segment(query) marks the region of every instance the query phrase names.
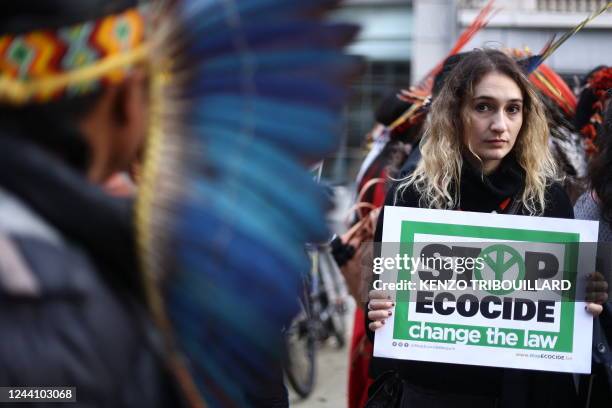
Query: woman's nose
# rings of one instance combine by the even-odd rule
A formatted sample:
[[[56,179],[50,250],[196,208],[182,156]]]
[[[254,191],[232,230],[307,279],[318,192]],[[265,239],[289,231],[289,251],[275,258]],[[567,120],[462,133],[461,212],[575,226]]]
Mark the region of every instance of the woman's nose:
[[[506,121],[506,119],[503,111],[499,111],[494,115],[492,116],[491,120],[490,128],[493,132],[500,133],[504,133],[508,128]]]

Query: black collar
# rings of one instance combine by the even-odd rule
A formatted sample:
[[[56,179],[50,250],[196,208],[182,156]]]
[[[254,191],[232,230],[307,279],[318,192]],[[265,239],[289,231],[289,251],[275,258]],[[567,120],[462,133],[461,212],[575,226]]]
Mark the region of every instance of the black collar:
[[[495,211],[499,211],[499,207],[505,200],[514,198],[523,190],[524,186],[525,173],[516,160],[512,153],[505,157],[497,170],[488,175],[484,175],[481,168],[477,168],[464,158],[461,177],[460,188],[460,208],[467,211],[490,212]]]

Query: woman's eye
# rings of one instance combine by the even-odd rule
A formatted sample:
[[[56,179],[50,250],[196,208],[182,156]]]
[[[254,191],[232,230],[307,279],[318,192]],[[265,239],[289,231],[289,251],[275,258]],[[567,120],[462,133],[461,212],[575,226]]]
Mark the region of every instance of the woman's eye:
[[[521,112],[521,107],[518,105],[512,105],[507,108],[507,112],[511,114],[516,114]]]
[[[482,104],[478,104],[475,106],[475,110],[479,112],[486,112],[490,110],[490,106],[488,104],[480,103]]]

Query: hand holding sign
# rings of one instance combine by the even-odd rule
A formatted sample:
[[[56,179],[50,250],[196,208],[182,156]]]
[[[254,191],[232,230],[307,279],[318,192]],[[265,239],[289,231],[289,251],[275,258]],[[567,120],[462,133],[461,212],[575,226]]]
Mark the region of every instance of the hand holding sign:
[[[586,307],[586,310],[593,315],[597,316],[602,313],[603,309],[602,304],[608,300],[608,284],[602,274],[598,272],[594,272],[588,276],[589,281],[586,287],[587,291],[586,298],[589,302]]]
[[[368,319],[372,321],[368,326],[371,331],[374,331],[382,327],[385,323],[386,319],[393,315],[392,308],[396,305],[387,294],[386,292],[378,290],[372,290],[369,292],[368,313]]]

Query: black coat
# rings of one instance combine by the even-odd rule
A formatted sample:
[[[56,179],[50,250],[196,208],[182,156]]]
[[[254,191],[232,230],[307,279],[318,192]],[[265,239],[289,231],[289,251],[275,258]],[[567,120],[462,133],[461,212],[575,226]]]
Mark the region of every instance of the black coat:
[[[108,197],[103,191],[87,182],[84,177],[44,152],[16,138],[0,135],[0,334],[0,386],[76,386],[77,406],[98,407],[158,407],[179,405],[172,382],[162,362],[160,340],[145,311],[131,230],[131,203]]]
[[[579,392],[580,407],[591,408],[609,408],[612,404],[612,307],[612,303],[609,301],[603,304],[603,312],[598,318],[594,319],[593,326],[593,339],[592,358],[593,356],[591,375],[585,375],[581,377]]]
[[[566,374],[477,366],[373,358],[370,369],[371,376],[375,378],[389,370],[397,371],[409,386],[415,406],[442,407],[535,407],[539,408],[552,407],[574,407],[576,392],[572,375]],[[460,203],[457,209],[479,212],[503,212],[499,205],[508,198],[518,197],[524,186],[524,173],[512,157],[507,157],[496,172],[489,176],[482,177],[478,170],[466,163],[463,168],[460,189]],[[547,217],[573,218],[573,208],[569,199],[560,185],[552,184],[546,192],[547,205],[543,215]],[[409,207],[420,207],[418,193],[411,187],[396,196],[397,184],[388,193],[385,205]],[[382,242],[383,209],[380,214],[375,235],[375,242]],[[373,333],[366,327],[369,337],[373,340]],[[520,214],[523,210],[520,205],[515,212]],[[366,326],[370,323],[366,317]]]

